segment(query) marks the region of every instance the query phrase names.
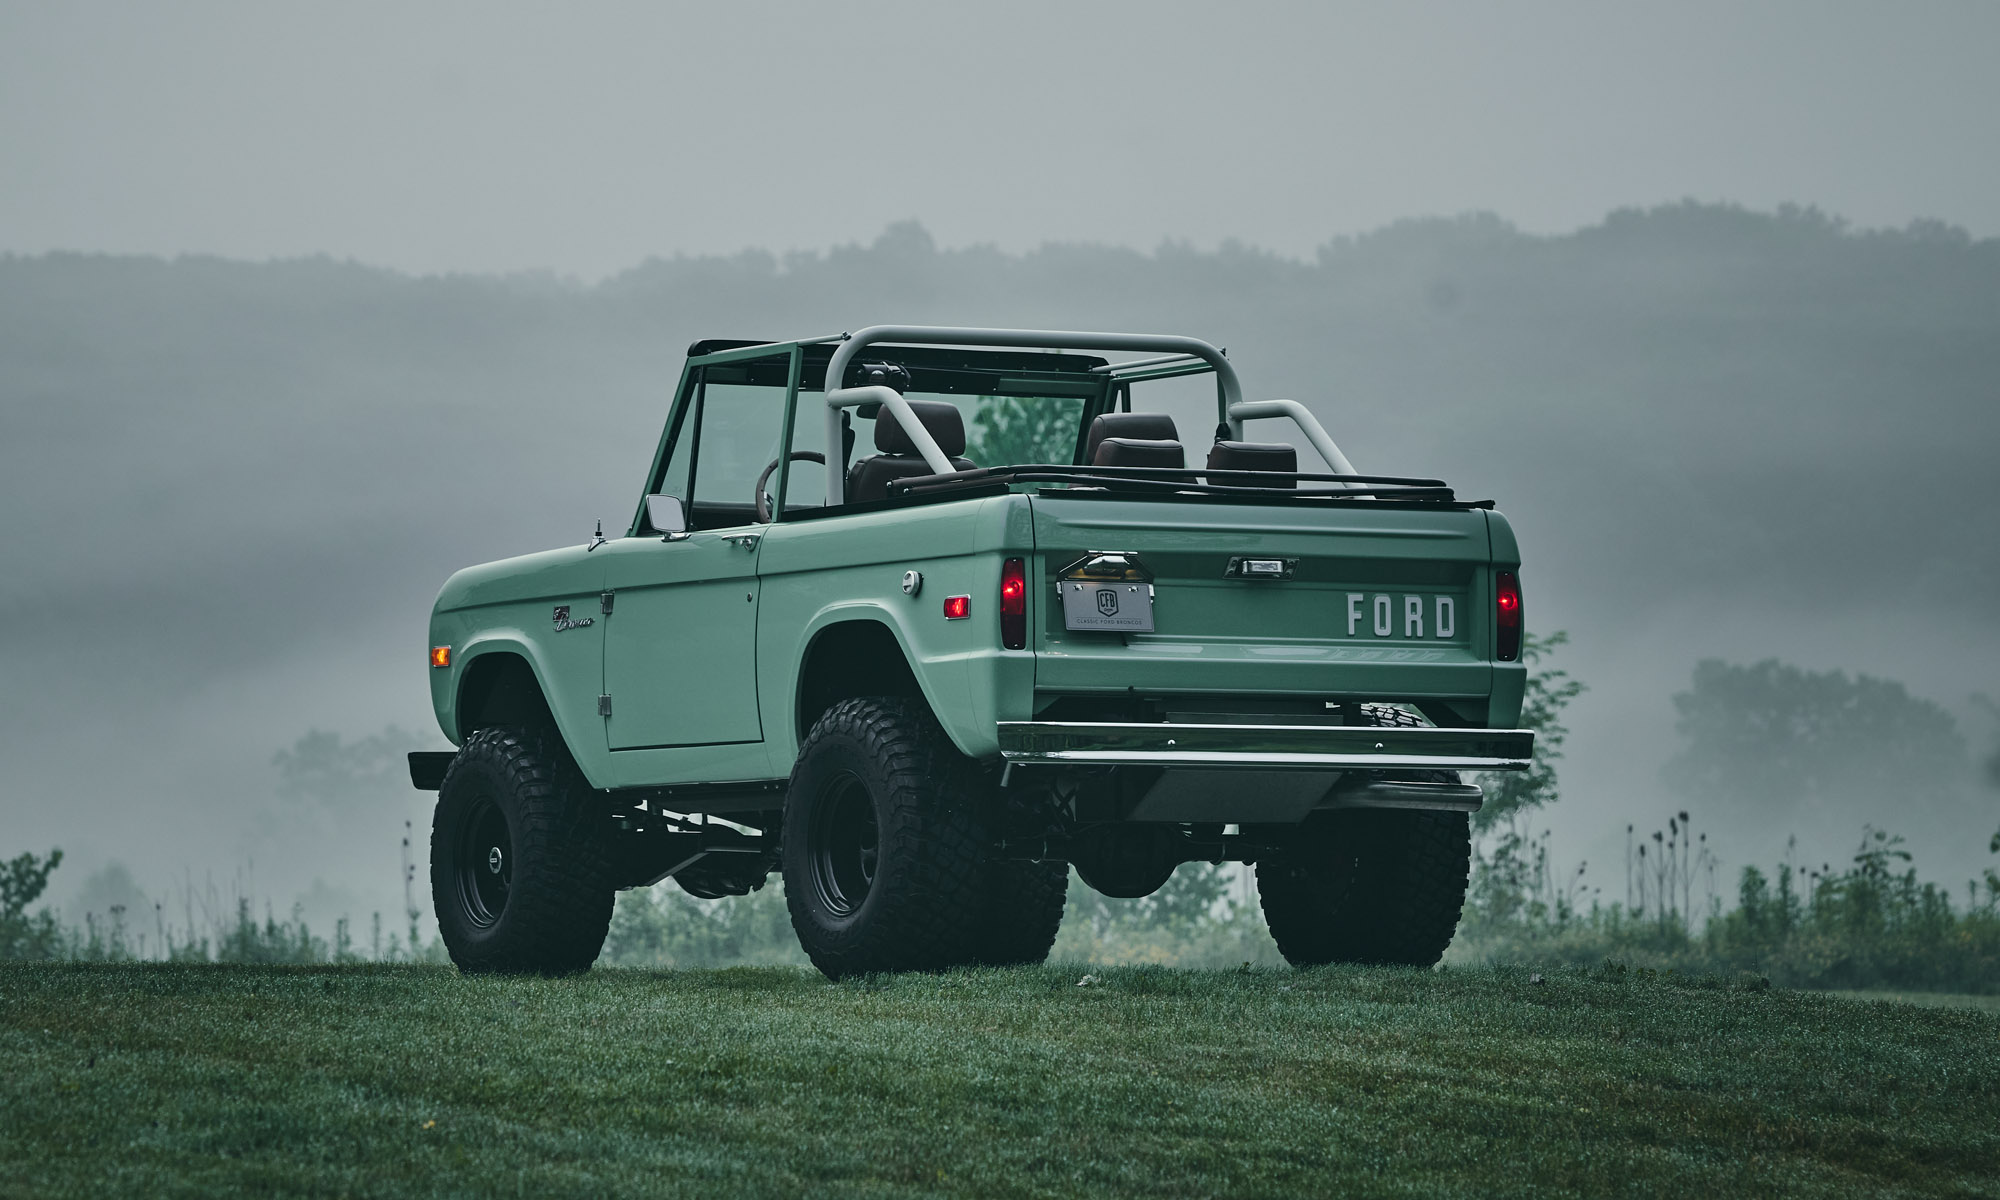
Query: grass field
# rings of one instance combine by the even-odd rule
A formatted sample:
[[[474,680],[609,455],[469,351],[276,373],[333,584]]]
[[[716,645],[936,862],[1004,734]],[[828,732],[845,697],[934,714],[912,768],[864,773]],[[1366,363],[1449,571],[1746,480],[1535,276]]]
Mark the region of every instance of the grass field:
[[[1530,974],[1498,969],[1207,972],[1112,968],[1081,988],[1078,969],[979,971],[832,985],[805,970],[597,971],[575,979],[468,979],[438,968],[0,965],[0,1195],[996,1195],[1993,1195],[2000,1192],[2000,1014],[1855,1000],[1734,983],[1600,972]]]

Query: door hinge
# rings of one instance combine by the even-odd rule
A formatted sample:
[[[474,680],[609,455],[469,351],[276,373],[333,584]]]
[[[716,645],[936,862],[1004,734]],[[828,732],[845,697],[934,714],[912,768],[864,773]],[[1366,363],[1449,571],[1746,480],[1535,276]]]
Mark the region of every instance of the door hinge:
[[[600,612],[607,616],[613,612],[615,597],[615,592],[606,591],[600,594]]]
[[[612,713],[612,697],[607,694],[600,694],[597,699],[597,709],[599,717],[610,717]]]

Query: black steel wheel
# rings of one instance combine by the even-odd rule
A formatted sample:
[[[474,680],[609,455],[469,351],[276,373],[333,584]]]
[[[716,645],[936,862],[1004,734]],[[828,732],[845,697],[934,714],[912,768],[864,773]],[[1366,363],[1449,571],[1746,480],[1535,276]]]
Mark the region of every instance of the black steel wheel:
[[[826,710],[808,735],[793,771],[784,815],[782,868],[792,923],[810,960],[830,978],[876,972],[948,968],[977,958],[984,841],[978,774],[921,704],[894,696],[848,699]]]
[[[432,894],[442,939],[453,962],[465,971],[558,974],[586,970],[595,959],[608,931],[615,887],[607,813],[576,768],[558,734],[546,729],[494,727],[474,732],[455,757],[440,788],[431,841]]]
[[[512,842],[504,814],[490,795],[480,794],[471,799],[464,821],[454,870],[460,903],[467,920],[482,928],[489,928],[497,923],[505,909],[513,868]]]
[[[840,918],[850,917],[860,910],[874,881],[880,857],[879,833],[872,801],[865,784],[853,773],[842,771],[829,780],[818,802],[813,805],[809,835],[810,865],[814,897],[826,912]]]

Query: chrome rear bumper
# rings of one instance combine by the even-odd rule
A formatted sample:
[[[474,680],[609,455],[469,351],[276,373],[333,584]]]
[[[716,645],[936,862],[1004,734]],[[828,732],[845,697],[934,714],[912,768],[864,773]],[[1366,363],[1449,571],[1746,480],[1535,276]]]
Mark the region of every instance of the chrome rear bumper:
[[[1403,727],[1069,722],[999,722],[998,731],[1002,757],[1007,763],[1124,766],[1196,767],[1212,769],[1433,770],[1513,771],[1530,767],[1534,731]]]

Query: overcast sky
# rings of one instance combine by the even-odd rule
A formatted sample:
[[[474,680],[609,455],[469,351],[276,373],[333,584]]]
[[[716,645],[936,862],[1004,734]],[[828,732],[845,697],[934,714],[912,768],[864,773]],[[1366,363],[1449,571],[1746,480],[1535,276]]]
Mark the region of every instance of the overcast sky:
[[[874,237],[888,222],[915,216],[945,245],[1089,240],[1149,248],[1170,237],[1208,246],[1230,237],[1292,255],[1402,217],[1490,210],[1531,230],[1572,230],[1616,208],[1692,197],[1761,207],[1806,202],[1871,227],[1937,217],[1988,237],[2000,232],[2000,3],[1165,4],[517,5],[0,3],[0,253],[63,249],[267,257],[325,253],[419,272],[538,269],[596,279],[654,255],[817,248]]]

